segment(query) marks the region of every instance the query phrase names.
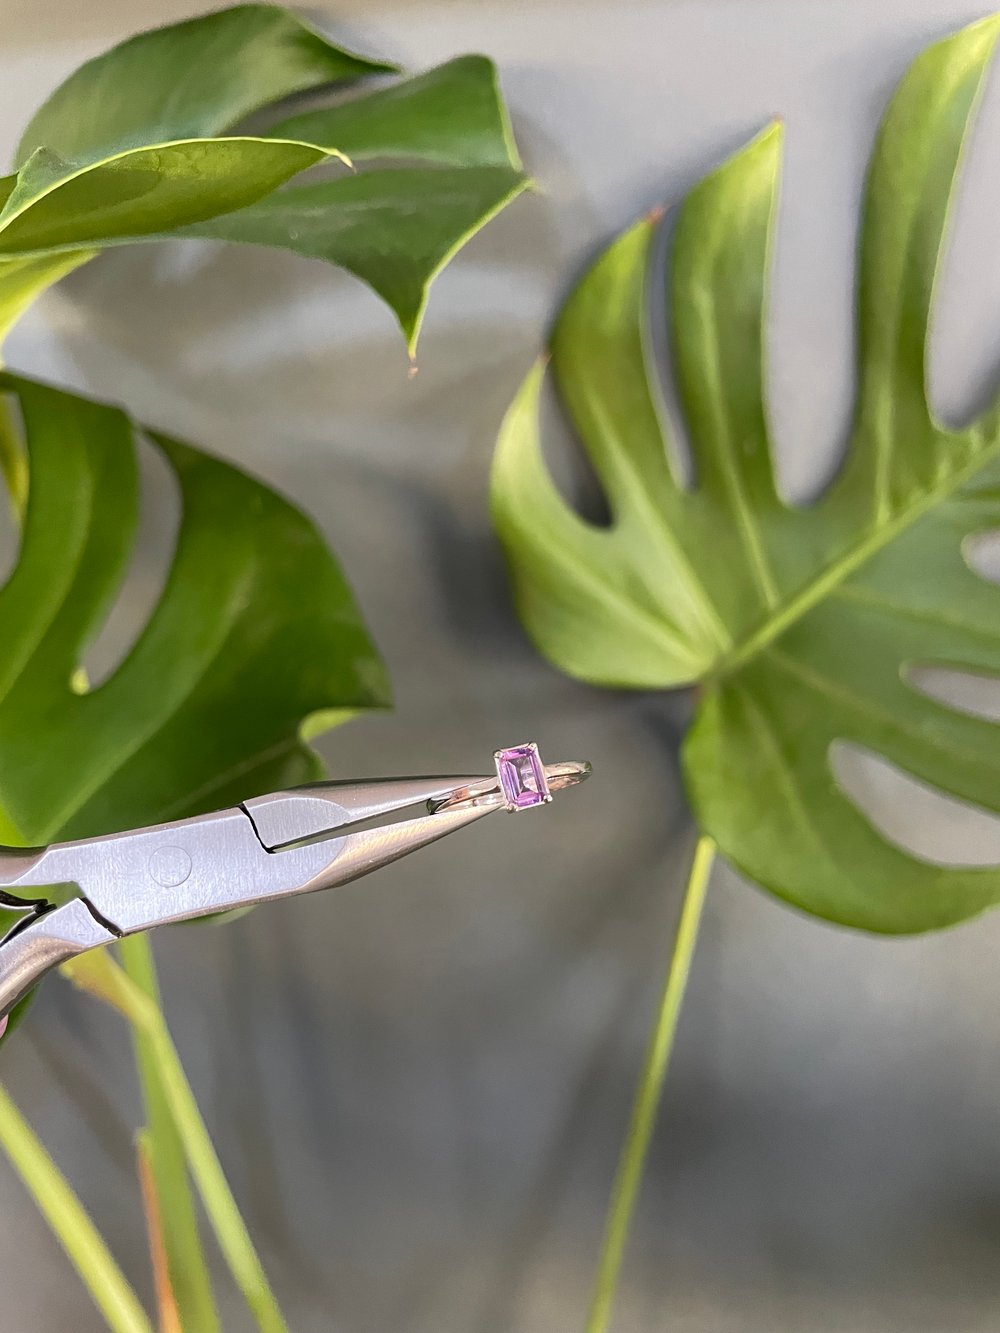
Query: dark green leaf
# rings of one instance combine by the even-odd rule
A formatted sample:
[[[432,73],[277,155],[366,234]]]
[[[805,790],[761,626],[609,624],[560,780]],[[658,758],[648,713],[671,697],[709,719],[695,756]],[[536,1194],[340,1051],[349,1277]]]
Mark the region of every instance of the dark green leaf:
[[[875,753],[932,787],[992,811],[1000,811],[1000,746],[996,724],[932,699],[913,685],[912,668],[929,663],[1000,676],[1000,591],[969,568],[963,542],[1000,524],[1000,411],[995,407],[966,430],[945,429],[927,404],[926,351],[931,299],[954,177],[1000,24],[991,17],[930,48],[914,63],[894,97],[880,131],[867,187],[859,292],[859,393],[852,439],[840,474],[819,501],[803,509],[788,506],[775,486],[763,390],[766,283],[782,136],[774,126],[696,187],[678,212],[667,290],[678,395],[693,445],[695,482],[685,489],[670,464],[646,336],[647,282],[655,223],[645,220],[618,240],[584,279],[562,313],[553,343],[553,372],[611,503],[612,524],[601,530],[576,517],[555,489],[540,453],[537,417],[540,370],[531,375],[505,423],[494,467],[493,505],[525,624],[543,651],[569,673],[602,684],[652,688],[701,683],[697,716],[683,753],[687,785],[701,826],[749,877],[810,912],[847,924],[888,932],[920,931],[960,920],[1000,901],[1000,870],[931,865],[888,841],[839,787],[831,767],[831,749],[840,740]]]
[[[93,162],[137,146],[221,135],[253,112],[292,94],[395,69],[392,65],[358,56],[331,43],[291,12],[275,5],[245,4],[142,33],[122,43],[83,65],[53,93],[28,124],[16,154],[20,166],[40,147],[80,164]]]
[[[388,701],[384,671],[340,571],[312,524],[290,504],[234,467],[157,433],[147,433],[168,463],[179,485],[182,513],[168,580],[139,638],[109,679],[87,693],[77,694],[70,682],[122,579],[133,549],[137,507],[135,427],[113,408],[5,374],[0,383],[23,421],[30,484],[18,563],[0,594],[4,642],[0,669],[0,841],[34,844],[186,815],[244,797],[247,793],[303,781],[316,774],[315,756],[300,740],[300,728],[309,715],[331,708],[368,708]]]
[[[20,145],[17,174],[0,180],[0,337],[42,289],[107,246],[195,234],[274,245],[348,267],[392,305],[412,350],[431,283],[442,265],[526,184],[491,62],[480,56],[464,57],[390,87],[362,88],[341,104],[299,115],[259,136],[218,137],[249,113],[271,105],[290,93],[391,71],[392,67],[345,52],[277,6],[244,5],[140,35],[88,63],[61,86],[34,117]],[[345,155],[338,138],[359,161],[382,159],[383,167],[367,176],[279,191],[288,180],[326,158]],[[408,164],[394,171],[386,164],[402,159]]]
[[[187,235],[246,242],[289,249],[308,257],[320,258],[348,270],[370,285],[394,309],[411,351],[417,342],[431,282],[462,244],[527,185],[524,175],[511,167],[371,170],[359,175],[285,189],[238,213],[186,228]]]
[[[475,55],[456,58],[427,72],[330,107],[309,112],[278,123],[268,133],[278,137],[338,148],[356,162],[382,157],[416,158],[449,166],[510,168],[521,165],[497,82],[495,65],[487,58]]]

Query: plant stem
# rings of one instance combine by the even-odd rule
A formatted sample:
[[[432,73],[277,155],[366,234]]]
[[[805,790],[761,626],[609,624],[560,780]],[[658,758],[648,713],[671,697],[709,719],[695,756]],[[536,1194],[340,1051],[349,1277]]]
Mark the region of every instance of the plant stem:
[[[673,947],[612,1190],[589,1314],[585,1333],[607,1333],[611,1312],[624,1252],[671,1053],[698,932],[710,872],[715,852],[715,842],[703,834],[696,846]]]
[[[136,1137],[136,1165],[143,1201],[158,1310],[159,1333],[184,1333],[170,1279],[160,1204],[153,1172],[148,1130],[142,1130]]]
[[[231,1191],[167,1028],[157,1010],[153,1012],[149,1030],[170,1112],[181,1139],[191,1173],[225,1259],[244,1298],[262,1333],[289,1333],[246,1226]]]
[[[164,1088],[157,1045],[150,1032],[140,1025],[132,1024],[132,1039],[145,1108],[147,1128],[146,1146],[160,1209],[168,1272],[182,1327],[206,1333],[221,1333],[189,1181],[183,1144]],[[145,934],[124,938],[118,948],[123,967],[130,980],[160,1013],[160,994],[151,947]]]
[[[240,1290],[262,1333],[289,1333],[220,1163],[157,1000],[149,943],[140,935],[121,941],[122,954],[130,953],[130,972],[118,965],[107,950],[89,951],[61,969],[77,985],[113,1006],[130,1022],[146,1063],[154,1073],[158,1113],[168,1121],[179,1156],[178,1171],[187,1186],[186,1170],[189,1169],[225,1259]],[[185,1332],[201,1333],[205,1325],[183,1322]],[[162,1196],[160,1201],[164,1233],[168,1224]],[[145,946],[145,955],[134,956],[137,941]],[[145,1147],[155,1146],[147,1134]],[[145,985],[137,984],[137,976],[145,979]],[[171,1178],[167,1188],[177,1185]]]
[[[153,1329],[135,1294],[76,1195],[5,1090],[0,1085],[0,1143],[70,1260],[113,1333],[153,1333]]]

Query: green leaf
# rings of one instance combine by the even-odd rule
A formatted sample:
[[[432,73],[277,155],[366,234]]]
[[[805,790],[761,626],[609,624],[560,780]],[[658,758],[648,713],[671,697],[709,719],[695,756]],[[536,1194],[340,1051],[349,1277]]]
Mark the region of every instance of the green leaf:
[[[0,346],[14,324],[44,290],[93,257],[96,252],[84,250],[63,252],[38,258],[7,259],[0,262]]]
[[[292,94],[394,70],[395,66],[362,57],[336,46],[287,9],[269,4],[244,4],[139,34],[84,64],[55,91],[30,121],[16,152],[19,166],[41,147],[79,163],[94,162],[133,147],[182,139],[207,138],[221,134],[254,112]]]
[[[120,410],[5,373],[0,384],[23,423],[29,482],[19,559],[0,595],[4,648],[0,663],[0,819],[4,841],[38,844],[57,836],[82,836],[194,813],[263,790],[306,780],[317,769],[314,756],[298,737],[303,721],[322,709],[379,707],[387,702],[385,674],[340,571],[311,522],[282,498],[234,467],[159,433],[146,432],[175,476],[182,510],[168,580],[136,642],[106,682],[80,695],[70,681],[120,585],[133,552],[137,517],[136,428]],[[72,756],[72,762],[52,763],[52,755]]]
[[[267,139],[233,138],[184,141],[136,149],[85,167],[77,167],[40,148],[21,169],[0,216],[0,256],[37,255],[47,251],[93,249],[160,233],[242,208],[268,194],[295,175],[325,159],[327,153],[314,146]]]
[[[884,933],[922,931],[962,920],[1000,901],[1000,870],[931,864],[887,840],[839,786],[831,767],[831,749],[841,741],[877,755],[940,792],[1000,812],[1000,749],[996,724],[926,696],[912,681],[915,666],[934,665],[1000,676],[1000,591],[969,568],[965,546],[973,535],[1000,526],[1000,410],[996,405],[965,429],[949,430],[934,417],[926,392],[927,329],[953,182],[1000,27],[993,16],[927,49],[908,71],[883,120],[868,178],[860,261],[858,397],[849,448],[839,475],[815,504],[792,508],[775,485],[763,386],[767,283],[782,138],[774,125],[695,188],[679,210],[668,264],[667,299],[677,394],[692,444],[694,483],[685,487],[673,467],[646,323],[654,221],[646,219],[617,240],[580,283],[561,314],[553,343],[553,374],[610,502],[612,522],[602,529],[580,519],[558,493],[541,455],[537,413],[542,371],[531,373],[505,422],[494,463],[492,511],[507,552],[519,610],[536,644],[565,672],[596,683],[645,689],[699,683],[697,715],[684,747],[685,781],[701,827],[748,877],[811,913]]]
[[[0,663],[0,838],[4,843],[41,843],[58,836],[82,836],[193,813],[317,776],[317,759],[300,738],[316,719],[331,723],[348,711],[386,703],[385,674],[339,569],[310,522],[288,503],[235,468],[160,434],[145,432],[172,470],[180,492],[181,514],[168,580],[137,640],[107,681],[82,694],[77,683],[81,657],[121,583],[136,540],[136,428],[122,412],[13,375],[1,375],[3,467],[23,519],[19,558],[0,595],[5,648]],[[164,1051],[148,1033],[136,1028],[135,1041],[150,1128],[150,1157],[161,1205],[171,1283],[187,1326],[218,1327],[184,1164],[184,1145],[164,1081]],[[253,1254],[237,1249],[240,1281],[267,1328],[282,1326]],[[128,943],[128,964],[155,1010],[156,984],[147,942]],[[219,1205],[230,1232],[239,1220],[231,1199]]]
[[[462,245],[484,224],[527,186],[524,175],[508,167],[425,170],[414,169],[374,170],[356,176],[285,189],[240,212],[188,228],[184,234],[291,249],[307,257],[320,258],[352,272],[374,289],[395,312],[412,355],[418,339],[431,282]]]
[[[338,148],[356,162],[382,157],[414,158],[447,166],[486,167],[520,167],[520,161],[498,84],[495,65],[483,55],[457,57],[425,73],[328,108],[321,108],[280,122],[268,132],[279,137]]]
[[[392,305],[412,352],[431,283],[442,266],[483,224],[527,185],[490,60],[477,56],[460,58],[391,86],[350,88],[347,100],[292,117],[258,135],[232,135],[236,123],[294,93],[393,72],[393,67],[340,49],[278,6],[244,5],[139,35],[85,65],[64,83],[33,118],[18,150],[16,174],[0,179],[0,337],[43,287],[109,246],[192,235],[278,246],[347,267]],[[349,155],[382,165],[363,177],[319,182],[287,191],[278,188],[320,162]]]

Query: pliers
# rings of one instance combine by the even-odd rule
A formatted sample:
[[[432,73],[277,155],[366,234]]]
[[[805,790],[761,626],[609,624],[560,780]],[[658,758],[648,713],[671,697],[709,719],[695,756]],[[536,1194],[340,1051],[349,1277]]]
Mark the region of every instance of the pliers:
[[[536,746],[531,744],[495,752],[496,773],[489,777],[434,777],[322,782],[259,796],[218,812],[149,827],[30,849],[0,848],[0,905],[26,913],[0,942],[0,1031],[13,1006],[52,968],[85,951],[156,926],[206,916],[346,884],[499,809],[518,810],[550,801],[552,792],[583,780],[591,771],[588,763],[541,764]],[[77,896],[22,896],[23,889],[73,885]],[[413,806],[423,806],[423,814],[391,820]]]

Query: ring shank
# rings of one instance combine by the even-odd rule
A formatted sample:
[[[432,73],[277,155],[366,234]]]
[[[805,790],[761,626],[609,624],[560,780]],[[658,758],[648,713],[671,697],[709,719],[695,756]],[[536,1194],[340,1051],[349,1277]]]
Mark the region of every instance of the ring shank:
[[[562,763],[552,764],[544,766],[546,777],[550,791],[562,790],[577,784],[585,780],[591,775],[592,769],[589,762],[581,761],[567,761]]]
[[[448,809],[502,805],[506,804],[498,778],[485,778],[480,782],[459,788],[430,807],[435,812]],[[565,762],[543,765],[549,792],[553,793],[581,783],[589,777],[592,771],[590,763],[585,761],[563,761]]]

